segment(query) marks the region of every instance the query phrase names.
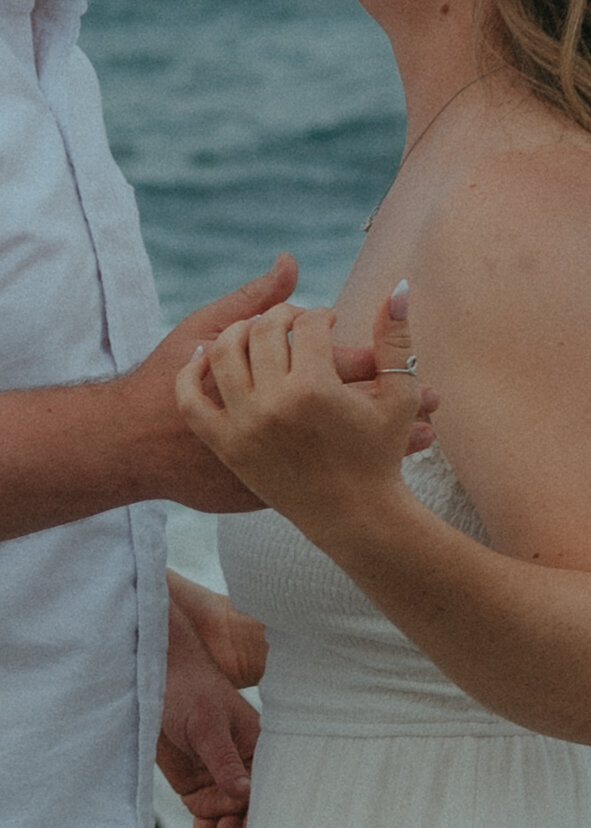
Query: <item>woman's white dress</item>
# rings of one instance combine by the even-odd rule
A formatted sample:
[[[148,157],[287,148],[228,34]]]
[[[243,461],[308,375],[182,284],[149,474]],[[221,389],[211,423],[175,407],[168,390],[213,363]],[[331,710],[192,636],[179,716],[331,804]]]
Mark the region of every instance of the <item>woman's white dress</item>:
[[[587,828],[591,825],[591,749],[536,735],[488,712],[447,680],[403,635],[380,614],[344,573],[281,516],[267,512],[256,515],[226,516],[219,521],[220,557],[232,599],[237,608],[265,622],[270,647],[266,672],[260,688],[263,705],[261,734],[255,758],[248,828]],[[488,543],[486,530],[437,445],[404,461],[404,475],[409,486],[434,512],[479,541]]]

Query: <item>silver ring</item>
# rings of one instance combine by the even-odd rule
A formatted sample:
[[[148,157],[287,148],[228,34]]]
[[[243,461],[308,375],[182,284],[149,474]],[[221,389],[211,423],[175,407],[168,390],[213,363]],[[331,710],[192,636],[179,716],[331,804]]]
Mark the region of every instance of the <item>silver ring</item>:
[[[376,370],[377,374],[402,373],[417,376],[418,362],[416,355],[411,355],[406,362],[406,368],[385,368]]]

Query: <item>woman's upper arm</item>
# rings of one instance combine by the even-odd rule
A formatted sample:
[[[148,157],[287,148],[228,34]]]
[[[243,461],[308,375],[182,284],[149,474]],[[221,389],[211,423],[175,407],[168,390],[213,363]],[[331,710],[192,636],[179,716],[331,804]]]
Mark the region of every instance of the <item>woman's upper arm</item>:
[[[550,199],[536,198],[526,169],[525,177],[474,197],[472,192],[459,199],[435,234],[424,261],[437,262],[436,276],[420,281],[412,303],[419,335],[417,345],[426,379],[437,387],[443,399],[434,420],[441,444],[489,530],[495,548],[510,555],[556,567],[591,569],[591,277],[591,240],[584,228],[591,226],[591,209],[576,204],[576,195],[568,198],[561,183],[548,183]]]

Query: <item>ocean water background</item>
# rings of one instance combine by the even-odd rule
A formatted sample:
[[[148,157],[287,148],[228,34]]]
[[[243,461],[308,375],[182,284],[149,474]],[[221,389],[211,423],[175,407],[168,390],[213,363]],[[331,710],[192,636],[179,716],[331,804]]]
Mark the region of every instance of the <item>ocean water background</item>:
[[[106,125],[114,154],[137,195],[146,244],[151,257],[163,315],[163,333],[196,307],[218,297],[265,270],[282,249],[293,253],[300,263],[300,280],[294,299],[307,307],[334,301],[363,240],[360,225],[386,191],[395,174],[404,139],[406,125],[402,92],[387,39],[354,0],[91,0],[82,25],[81,44],[95,65],[103,89]],[[224,590],[215,549],[215,518],[172,506],[169,527],[170,560],[177,569],[215,589]],[[163,828],[192,828],[187,814],[157,776],[156,808]]]
[[[403,99],[387,38],[355,0],[107,0],[90,0],[82,31],[82,43],[97,69],[103,87],[106,120],[114,155],[136,189],[147,247],[152,259],[166,325],[171,326],[194,307],[220,295],[266,269],[280,250],[292,252],[300,262],[301,276],[297,299],[307,305],[333,302],[363,239],[358,227],[393,179],[404,139],[405,123]]]

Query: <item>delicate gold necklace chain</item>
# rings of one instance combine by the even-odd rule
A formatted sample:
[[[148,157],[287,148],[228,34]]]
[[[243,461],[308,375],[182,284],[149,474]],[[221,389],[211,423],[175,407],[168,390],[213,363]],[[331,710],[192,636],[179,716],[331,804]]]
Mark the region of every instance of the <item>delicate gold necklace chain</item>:
[[[480,81],[501,70],[504,66],[498,66],[473,79],[454,93],[436,113],[414,141],[411,146],[403,157],[398,167],[395,178],[396,179],[411,154],[432,126],[447,109],[462,93],[475,84]],[[387,194],[391,190],[391,184],[387,192],[363,224],[361,229],[365,232],[369,231],[378,212]]]

